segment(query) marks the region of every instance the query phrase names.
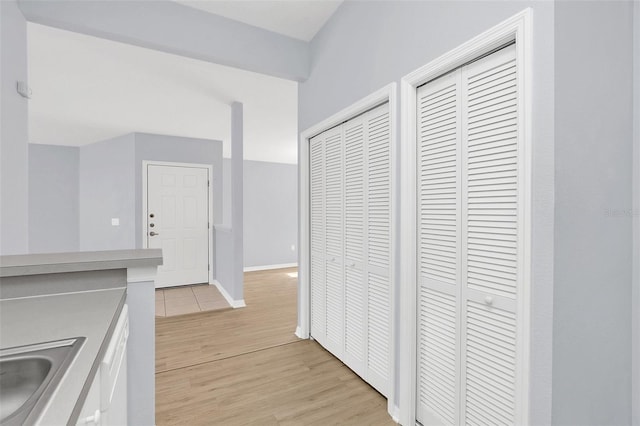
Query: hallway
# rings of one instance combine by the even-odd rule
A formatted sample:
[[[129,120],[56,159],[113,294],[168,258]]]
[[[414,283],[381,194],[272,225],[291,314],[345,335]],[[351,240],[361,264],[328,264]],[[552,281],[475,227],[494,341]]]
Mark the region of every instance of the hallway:
[[[386,410],[388,401],[314,341],[300,340],[293,334],[296,323],[296,268],[286,269],[245,273],[245,294],[247,308],[156,319],[156,424],[161,425],[195,424],[246,425],[325,425],[338,424],[369,425],[394,425]]]

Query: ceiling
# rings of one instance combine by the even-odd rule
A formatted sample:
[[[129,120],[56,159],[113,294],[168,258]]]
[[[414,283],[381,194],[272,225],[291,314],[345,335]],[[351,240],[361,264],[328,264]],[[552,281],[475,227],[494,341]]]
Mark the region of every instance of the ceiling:
[[[223,140],[225,157],[230,157],[230,102],[237,101],[244,103],[244,159],[289,163],[297,163],[297,83],[282,79],[94,37],[29,23],[28,28],[29,84],[33,91],[29,104],[29,139],[31,143],[78,146],[133,132],[155,133],[199,138]]]
[[[234,20],[304,41],[310,41],[338,8],[344,0],[173,0],[179,3],[210,13],[218,15]]]

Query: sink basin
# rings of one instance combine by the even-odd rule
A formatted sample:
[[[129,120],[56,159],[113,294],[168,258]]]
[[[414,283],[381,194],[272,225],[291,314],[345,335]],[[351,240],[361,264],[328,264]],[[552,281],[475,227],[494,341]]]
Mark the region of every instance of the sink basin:
[[[0,350],[0,425],[23,425],[35,423],[41,411],[44,407],[79,349],[84,341],[83,337],[76,338]]]

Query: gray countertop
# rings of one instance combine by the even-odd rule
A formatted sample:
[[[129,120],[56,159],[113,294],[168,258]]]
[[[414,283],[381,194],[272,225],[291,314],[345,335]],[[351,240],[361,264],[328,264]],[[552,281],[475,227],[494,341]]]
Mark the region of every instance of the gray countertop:
[[[85,252],[35,254],[0,256],[0,277],[9,277],[27,275],[33,275],[53,273],[80,272],[85,271],[155,266],[162,264],[162,253],[160,249],[138,249],[134,250],[121,250]]]
[[[85,385],[90,386],[103,353],[113,332],[113,327],[122,309],[125,300],[126,288],[122,287],[102,290],[2,300],[0,302],[0,347],[6,348],[84,336],[86,340],[40,417],[39,423],[45,425],[60,425],[67,424],[79,399],[83,400],[86,395]]]

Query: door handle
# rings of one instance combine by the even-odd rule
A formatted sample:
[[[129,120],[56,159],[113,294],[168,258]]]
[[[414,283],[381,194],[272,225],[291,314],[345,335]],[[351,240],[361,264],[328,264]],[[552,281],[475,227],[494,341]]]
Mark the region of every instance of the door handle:
[[[152,230],[149,234],[151,236],[155,236],[160,234],[153,231]]]

